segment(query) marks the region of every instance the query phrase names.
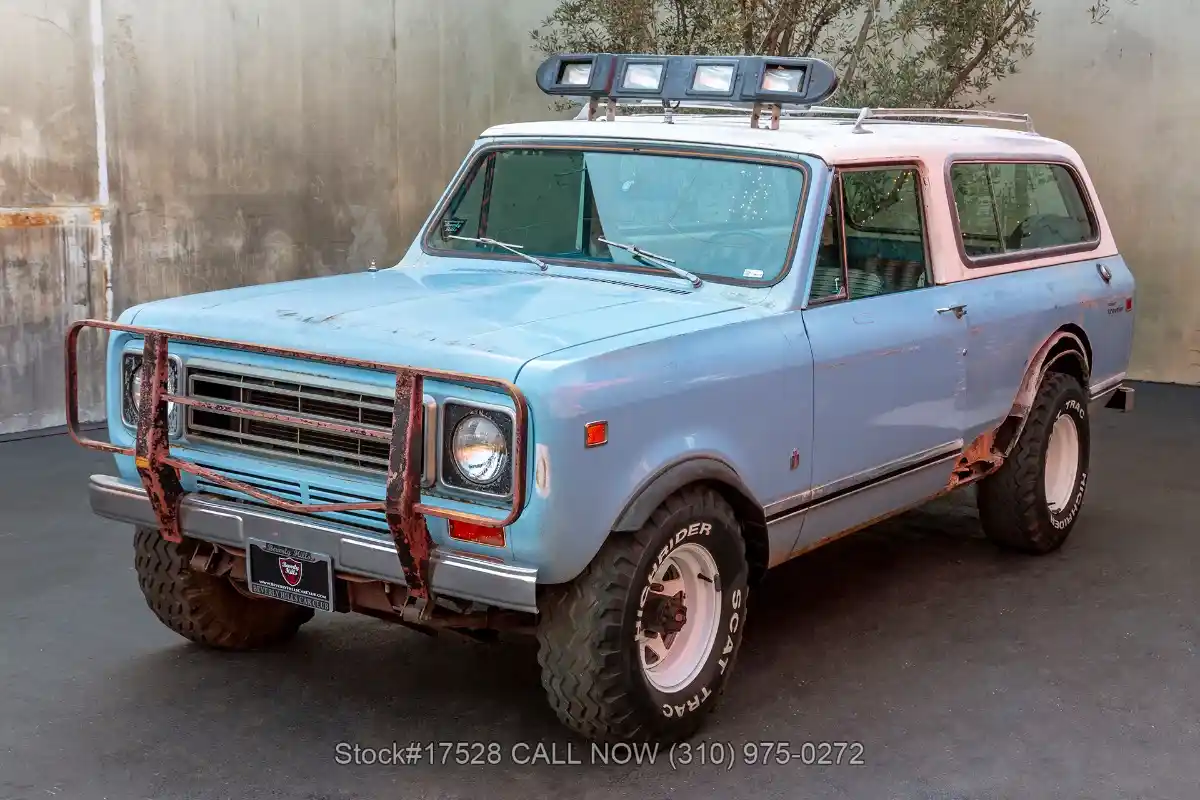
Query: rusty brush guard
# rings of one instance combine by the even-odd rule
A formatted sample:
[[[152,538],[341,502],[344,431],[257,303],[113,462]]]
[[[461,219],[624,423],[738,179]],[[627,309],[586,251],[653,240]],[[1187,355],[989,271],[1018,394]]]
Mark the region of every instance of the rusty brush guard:
[[[415,620],[427,619],[432,613],[430,584],[431,540],[425,520],[426,515],[495,528],[508,527],[520,514],[524,499],[524,442],[528,410],[524,395],[510,382],[481,376],[390,364],[151,329],[94,320],[82,320],[71,325],[66,338],[66,417],[70,436],[84,448],[134,457],[137,470],[159,522],[161,535],[168,541],[181,542],[180,507],[185,494],[179,472],[188,472],[279,509],[298,514],[375,510],[384,511],[408,587],[404,615]],[[385,500],[374,502],[306,505],[290,501],[170,454],[169,403],[188,408],[357,436],[390,443]],[[170,341],[395,374],[395,394],[392,431],[387,433],[361,426],[250,408],[238,403],[204,401],[169,393],[168,345]],[[514,401],[512,502],[509,512],[502,520],[455,510],[432,507],[421,503],[421,469],[419,451],[422,439],[423,382],[427,378],[502,390]],[[77,347],[79,334],[87,327],[129,333],[145,338],[135,447],[130,448],[83,437],[79,433]]]

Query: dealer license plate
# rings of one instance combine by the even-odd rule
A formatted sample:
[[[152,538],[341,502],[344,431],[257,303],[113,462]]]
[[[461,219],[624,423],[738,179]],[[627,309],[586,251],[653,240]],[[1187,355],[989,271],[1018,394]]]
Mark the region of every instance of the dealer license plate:
[[[248,540],[247,567],[247,579],[249,588],[252,593],[324,611],[333,611],[333,573],[331,559],[328,555],[287,547],[264,541]]]

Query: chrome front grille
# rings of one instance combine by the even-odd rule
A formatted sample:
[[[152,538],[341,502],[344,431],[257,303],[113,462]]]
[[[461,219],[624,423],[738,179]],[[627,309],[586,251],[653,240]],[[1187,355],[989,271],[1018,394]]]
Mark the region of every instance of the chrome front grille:
[[[196,399],[235,404],[256,410],[279,412],[319,422],[348,423],[391,435],[394,399],[389,396],[332,388],[298,380],[204,368],[190,368],[187,374],[187,394]],[[388,466],[389,442],[308,426],[247,418],[228,412],[188,408],[186,434],[189,439],[231,446],[241,449],[287,455],[308,461],[382,473]],[[423,439],[423,473],[428,481],[434,474],[432,459],[425,458],[425,453],[433,454],[426,435]],[[424,429],[431,434],[436,426],[433,402],[426,397],[423,422],[430,420]]]

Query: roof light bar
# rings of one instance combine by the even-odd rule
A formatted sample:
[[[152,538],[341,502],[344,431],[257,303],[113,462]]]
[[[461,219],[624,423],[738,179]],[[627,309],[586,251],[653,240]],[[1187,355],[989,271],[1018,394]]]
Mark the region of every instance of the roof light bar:
[[[818,59],[759,56],[684,56],[598,54],[554,54],[542,64],[537,73],[537,82],[542,91],[551,95],[585,97],[591,100],[633,98],[675,101],[718,100],[737,103],[812,106],[828,98],[837,90],[838,78],[831,64]]]

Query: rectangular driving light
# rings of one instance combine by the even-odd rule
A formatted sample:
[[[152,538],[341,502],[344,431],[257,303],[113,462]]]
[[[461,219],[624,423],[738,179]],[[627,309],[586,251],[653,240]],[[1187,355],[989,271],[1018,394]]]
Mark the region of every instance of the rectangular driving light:
[[[590,85],[593,63],[568,62],[563,64],[559,75],[558,86],[586,87]]]
[[[733,87],[737,68],[735,64],[699,64],[696,69],[690,89],[693,94],[707,94],[725,96],[732,94]]]
[[[595,98],[607,96],[612,91],[617,57],[609,54],[563,54],[551,56],[539,68],[536,75],[537,86],[545,93],[551,95]]]
[[[631,62],[626,64],[620,87],[627,91],[656,93],[661,92],[666,67],[666,63],[643,63]]]
[[[768,67],[764,72],[760,89],[765,92],[794,94],[799,93],[805,77],[806,70],[802,68],[774,67]]]

